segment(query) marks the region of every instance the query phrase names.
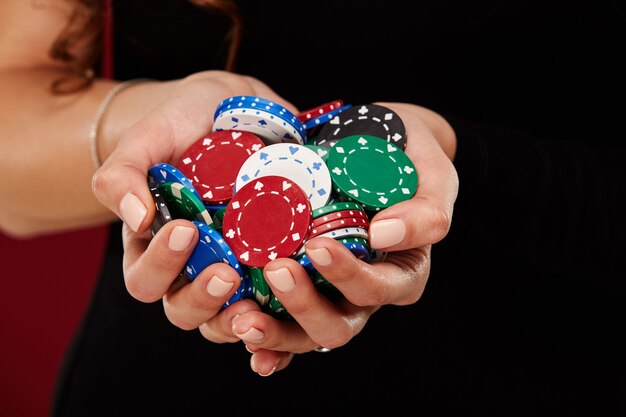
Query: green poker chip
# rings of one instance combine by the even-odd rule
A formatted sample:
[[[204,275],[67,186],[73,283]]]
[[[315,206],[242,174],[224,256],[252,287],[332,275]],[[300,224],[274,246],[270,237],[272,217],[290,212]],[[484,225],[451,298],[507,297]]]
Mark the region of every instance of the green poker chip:
[[[336,191],[350,200],[362,204],[366,210],[378,211],[410,198],[416,193],[418,185],[418,176],[416,168],[411,160],[402,149],[394,144],[376,136],[360,135],[352,135],[344,138],[337,142],[330,150],[327,162]]]
[[[326,205],[317,209],[313,210],[312,215],[313,219],[321,217],[327,214],[345,210],[363,210],[363,206],[358,203],[350,201],[343,202],[338,202]],[[331,175],[332,178],[332,172]]]
[[[273,295],[271,295],[268,305],[270,311],[274,317],[282,319],[293,319],[293,318],[278,299]]]
[[[256,300],[260,306],[264,306],[268,304],[270,300],[271,294],[271,290],[264,277],[262,268],[253,267],[249,267],[249,271],[252,283],[252,291]]]
[[[190,190],[182,184],[177,182],[165,182],[158,185],[158,190],[164,198],[171,215],[173,219],[185,219],[191,221],[199,221],[209,226],[213,226],[213,221],[208,211],[201,200]]]

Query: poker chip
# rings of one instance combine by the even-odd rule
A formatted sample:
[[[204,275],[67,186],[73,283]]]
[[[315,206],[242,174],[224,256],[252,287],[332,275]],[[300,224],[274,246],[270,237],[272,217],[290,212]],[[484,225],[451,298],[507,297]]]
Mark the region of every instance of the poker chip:
[[[210,133],[195,142],[185,151],[180,160],[177,167],[190,181],[200,195],[205,205],[223,205],[227,203],[234,193],[235,180],[241,166],[248,157],[266,145],[257,135],[249,132],[230,130],[224,130]]]
[[[233,251],[225,241],[223,236],[213,228],[201,222],[193,221],[200,233],[199,241],[196,247],[200,244],[201,241],[208,246],[214,252],[221,262],[225,263],[230,266],[238,272],[240,276],[244,277],[244,271],[242,266],[237,259]],[[202,265],[200,263],[194,266]]]
[[[322,295],[332,300],[336,299],[344,295],[331,283],[320,273],[316,269],[308,273],[314,285]]]
[[[348,201],[344,202],[336,202],[313,210],[312,215],[313,219],[316,219],[325,215],[336,212],[346,210],[354,210],[359,211],[363,210],[363,206],[355,202]]]
[[[293,126],[289,121],[279,116],[263,110],[242,108],[238,109],[229,110],[222,113],[214,120],[213,131],[230,130],[238,130],[250,132],[255,134],[263,139],[264,143],[268,144],[285,142],[303,144],[305,143],[305,133],[298,128]]]
[[[184,269],[187,276],[190,280],[194,280],[206,267],[215,263],[222,262],[222,257],[214,243],[214,237],[210,232],[211,229],[206,224],[199,222],[194,222],[199,231],[199,239],[186,264]]]
[[[316,118],[322,115],[326,114],[343,106],[343,101],[339,99],[326,103],[321,105],[314,108],[303,111],[297,114],[297,118],[303,123]]]
[[[343,245],[353,253],[355,257],[365,262],[369,261],[370,251],[369,246],[361,243],[352,242],[350,243],[343,243]],[[295,259],[307,272],[315,271],[316,270],[311,261],[309,257],[305,254],[301,255]]]
[[[249,271],[252,283],[253,295],[259,305],[264,306],[268,304],[271,296],[271,290],[264,277],[262,268],[249,267]]]
[[[323,233],[318,234],[316,237],[327,237],[335,239],[340,239],[348,237],[359,237],[365,239],[369,239],[368,230],[361,227],[344,227],[346,228],[337,229]]]
[[[148,181],[156,183],[158,185],[167,182],[177,182],[183,185],[195,194],[200,201],[203,200],[189,179],[179,170],[173,165],[166,163],[158,163],[149,168],[148,173]]]
[[[320,126],[324,125],[334,118],[340,113],[352,107],[353,105],[349,104],[327,113],[319,116],[304,123],[304,128],[308,131]]]
[[[153,236],[168,222],[172,220],[172,216],[170,212],[165,199],[161,194],[156,183],[152,181],[149,181],[149,188],[155,205],[156,211],[155,217],[151,225],[151,229]]]
[[[234,251],[240,262],[251,267],[263,267],[270,261],[280,257],[289,257],[297,251],[307,237],[311,222],[311,206],[307,195],[297,183],[285,177],[270,175],[250,181],[242,187],[237,189],[226,210],[222,226],[225,241]]]
[[[214,224],[213,225],[214,229],[221,233],[222,229],[223,218],[226,210],[226,206],[216,211],[212,216]]]
[[[165,182],[157,186],[158,191],[163,197],[170,212],[173,219],[184,219],[192,221],[197,220],[209,225],[213,225],[213,221],[210,215],[198,197],[182,184],[177,182]]]
[[[379,137],[397,146],[403,150],[406,148],[406,132],[404,124],[399,116],[392,110],[384,106],[372,104],[367,104],[352,107],[342,112],[323,125],[318,134],[315,144],[319,146],[332,147],[341,139],[355,135],[362,135]]]
[[[351,243],[360,243],[369,246],[369,242],[366,238],[353,236],[347,236],[345,237],[336,238],[335,240],[339,241],[344,244]],[[308,239],[304,244],[294,256],[295,259],[306,252],[306,244],[318,236]]]
[[[269,99],[261,97],[255,96],[239,95],[241,96],[233,96],[223,100],[217,107],[213,119],[216,120],[220,115],[229,110],[246,108],[247,109],[259,109],[279,116],[287,121],[295,127],[302,133],[304,129],[298,117],[285,107]]]
[[[411,198],[416,192],[418,184],[418,176],[414,165],[409,157],[397,146],[378,137],[362,135],[354,135],[343,139],[331,148],[327,162],[336,191],[348,198],[362,204],[366,210],[377,211]]]
[[[344,218],[362,218],[368,220],[368,216],[367,213],[361,210],[340,210],[342,211],[333,212],[313,219],[312,224],[312,228],[318,227],[326,223],[330,222]],[[215,215],[214,220],[215,222]]]
[[[311,238],[331,231],[348,227],[359,227],[365,229],[369,229],[369,221],[367,218],[357,217],[353,217],[349,218],[344,218],[324,223],[311,229],[309,236]]]
[[[303,145],[282,143],[269,145],[252,155],[245,161],[237,175],[235,187],[236,193],[247,184],[256,179],[267,176],[279,176],[286,177],[298,184],[306,194],[313,209],[317,209],[326,205],[331,195],[332,187],[331,177],[326,164],[317,153]]]

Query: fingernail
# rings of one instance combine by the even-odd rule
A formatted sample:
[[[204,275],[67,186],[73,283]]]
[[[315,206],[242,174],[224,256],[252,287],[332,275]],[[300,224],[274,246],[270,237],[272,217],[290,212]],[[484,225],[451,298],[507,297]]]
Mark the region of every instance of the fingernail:
[[[295,281],[289,270],[284,267],[274,271],[266,271],[267,278],[270,282],[273,287],[281,292],[288,292],[292,290],[295,286]]]
[[[215,274],[209,281],[207,285],[207,290],[209,294],[215,297],[221,297],[227,294],[231,290],[235,283],[225,281],[221,279]],[[234,316],[233,321],[239,316]]]
[[[324,267],[328,266],[332,264],[333,260],[331,253],[325,248],[309,249],[307,247],[306,252],[310,259],[317,264]]]
[[[237,338],[238,337],[245,342],[252,343],[258,343],[262,341],[265,335],[265,333],[254,327],[250,327],[250,329],[244,333],[236,333]]]
[[[387,219],[375,222],[371,224],[369,229],[370,239],[370,244],[372,248],[387,248],[399,244],[404,240],[406,233],[406,227],[403,221],[399,219]]]
[[[237,314],[232,318],[231,323],[231,330],[234,336],[235,335],[236,337],[235,324],[236,320],[237,320],[239,316],[240,318],[240,314]]]
[[[194,235],[195,231],[192,227],[179,226],[175,226],[170,235],[168,243],[168,247],[173,251],[182,251],[188,247]]]
[[[250,362],[251,369],[260,376],[265,377],[272,375],[275,371],[277,367],[278,363],[278,360],[276,363],[270,370],[266,371],[259,369],[258,370],[259,364],[257,364],[256,355],[253,354],[251,357]]]
[[[131,193],[127,193],[122,199],[119,207],[122,218],[127,225],[137,232],[141,224],[147,213],[147,210],[139,198]]]

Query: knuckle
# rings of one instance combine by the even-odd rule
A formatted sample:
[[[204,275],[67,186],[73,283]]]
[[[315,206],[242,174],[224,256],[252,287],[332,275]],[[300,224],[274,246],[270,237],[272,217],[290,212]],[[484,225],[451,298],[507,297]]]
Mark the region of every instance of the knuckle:
[[[450,212],[447,208],[439,206],[431,207],[430,214],[429,223],[432,229],[434,243],[444,238],[447,234],[450,228],[452,219]]]
[[[127,291],[131,296],[139,301],[146,303],[151,303],[157,301],[161,298],[162,294],[159,294],[152,290],[147,289],[143,286],[139,280],[129,277],[125,282],[125,284]]]
[[[320,345],[330,349],[334,349],[345,345],[352,339],[353,333],[349,326],[345,325],[336,330],[331,336],[329,333],[328,337],[323,337],[315,342]]]

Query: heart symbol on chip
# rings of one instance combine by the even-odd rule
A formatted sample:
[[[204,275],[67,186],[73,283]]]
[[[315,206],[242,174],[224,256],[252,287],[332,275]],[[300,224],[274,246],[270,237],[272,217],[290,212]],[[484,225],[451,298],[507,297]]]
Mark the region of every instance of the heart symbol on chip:
[[[358,197],[359,194],[357,189],[352,189],[354,190],[350,190],[347,192],[355,196],[356,197]]]
[[[291,146],[289,146],[289,150],[292,155],[298,152],[299,151],[299,147]]]
[[[334,117],[336,118],[332,118],[329,123],[332,124],[336,125],[340,123],[339,117]]]
[[[231,134],[231,136],[234,140],[235,139],[239,138],[242,134],[241,132],[236,132],[234,130]]]
[[[387,151],[390,152],[395,152],[397,149],[398,148],[390,144],[388,144],[387,147]]]
[[[239,257],[245,261],[249,261],[249,252],[247,251],[243,253]]]
[[[320,157],[323,157],[327,155],[328,153],[327,151],[320,149],[318,149],[317,152]]]
[[[278,254],[275,252],[271,252],[268,256],[268,257],[270,260],[274,260],[276,259]]]
[[[163,178],[166,178],[167,172],[168,171],[162,170],[159,171]]]
[[[383,196],[382,196],[378,199],[382,204],[386,204],[388,202],[388,198],[387,198]]]
[[[284,191],[290,188],[292,185],[286,181],[283,181],[283,191]]]

